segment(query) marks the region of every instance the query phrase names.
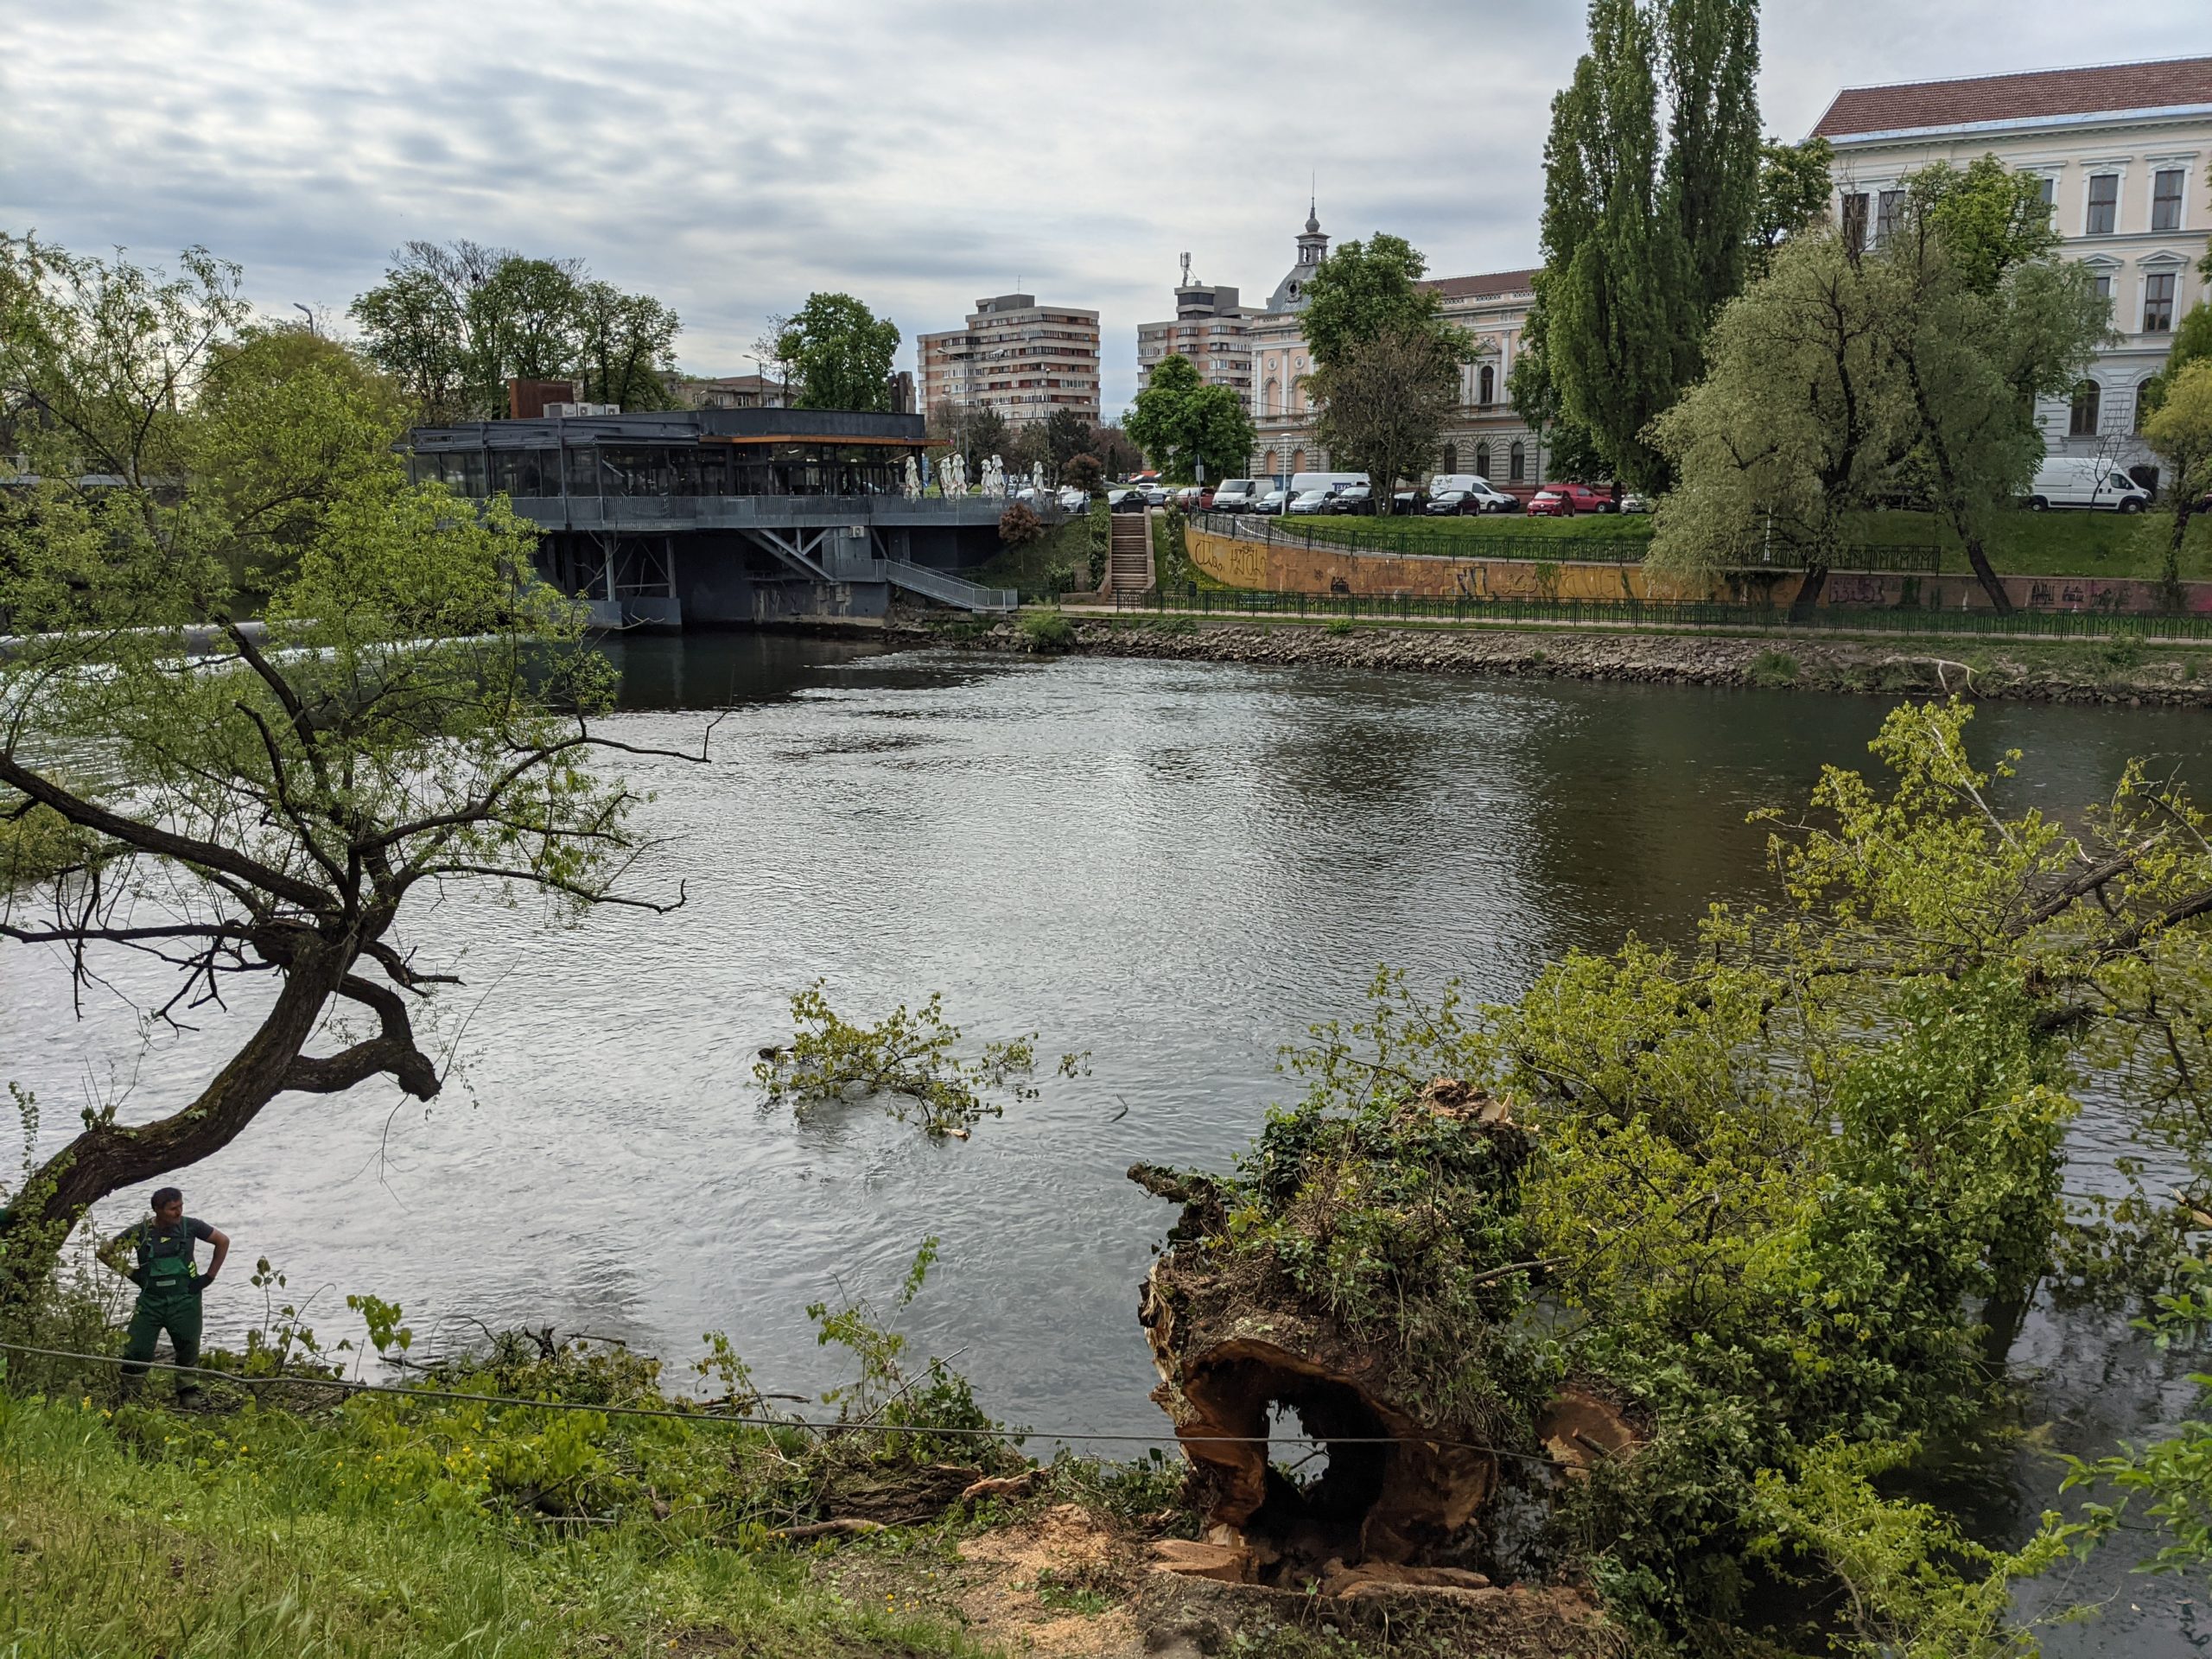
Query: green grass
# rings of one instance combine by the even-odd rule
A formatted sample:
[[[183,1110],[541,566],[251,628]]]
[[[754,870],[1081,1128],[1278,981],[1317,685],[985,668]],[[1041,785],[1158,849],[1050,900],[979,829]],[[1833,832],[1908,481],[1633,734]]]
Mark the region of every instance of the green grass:
[[[2158,579],[2171,518],[2163,512],[2138,515],[2085,512],[2034,513],[2024,511],[2001,517],[1993,542],[1992,558],[2002,574]],[[1408,550],[1468,557],[1482,556],[1484,542],[1499,537],[1561,543],[1561,557],[1572,557],[1575,541],[1649,540],[1654,524],[1649,514],[1606,515],[1560,519],[1510,515],[1469,518],[1318,518],[1291,521],[1293,529],[1312,531],[1315,538],[1350,546],[1401,545]],[[1963,548],[1934,514],[1910,512],[1878,512],[1856,515],[1850,534],[1854,542],[1878,546],[1936,545],[1942,549],[1942,569],[1948,574],[1969,573]],[[2192,523],[2182,564],[2183,580],[2212,580],[2212,515]]]
[[[982,566],[960,572],[962,578],[984,586],[1013,588],[1027,594],[1052,590],[1056,575],[1063,575],[1077,588],[1089,588],[1089,544],[1086,520],[1079,516],[1048,531],[1039,540],[1023,548],[1003,547]]]
[[[568,1528],[436,1500],[431,1491],[395,1497],[346,1479],[344,1459],[372,1456],[340,1431],[270,1411],[246,1411],[217,1424],[127,1408],[112,1417],[90,1402],[0,1400],[0,1653],[19,1659],[517,1659],[755,1653],[812,1659],[981,1653],[946,1624],[850,1605],[814,1579],[804,1554],[772,1548],[735,1548],[643,1519]]]

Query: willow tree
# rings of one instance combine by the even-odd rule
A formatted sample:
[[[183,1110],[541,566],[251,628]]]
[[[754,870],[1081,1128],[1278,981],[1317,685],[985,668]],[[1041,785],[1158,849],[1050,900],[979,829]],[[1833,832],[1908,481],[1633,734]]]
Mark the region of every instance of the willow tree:
[[[405,479],[393,392],[340,347],[251,330],[236,268],[192,250],[175,276],[0,238],[0,410],[44,482],[0,500],[0,609],[18,632],[0,669],[0,939],[25,947],[10,976],[53,966],[82,987],[124,955],[151,959],[175,974],[148,1017],[233,1027],[231,1053],[194,1091],[126,1120],[114,1104],[94,1109],[12,1197],[0,1243],[21,1295],[91,1204],[219,1153],[286,1091],[338,1096],[378,1077],[423,1101],[439,1094],[441,1069],[416,1037],[417,1017],[453,980],[423,953],[454,946],[454,911],[427,925],[433,903],[478,886],[569,907],[648,903],[614,891],[645,844],[631,822],[633,792],[593,763],[619,744],[593,727],[610,688],[595,659],[578,652],[578,609],[531,574],[532,531],[496,503],[486,509]]]

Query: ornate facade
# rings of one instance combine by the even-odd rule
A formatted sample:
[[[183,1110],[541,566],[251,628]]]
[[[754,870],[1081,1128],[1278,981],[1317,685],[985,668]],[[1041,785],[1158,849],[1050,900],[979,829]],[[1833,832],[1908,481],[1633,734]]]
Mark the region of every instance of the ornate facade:
[[[1877,242],[1886,231],[1908,175],[1940,161],[1963,167],[1986,153],[2038,178],[2067,253],[2090,267],[2112,305],[2116,342],[2101,352],[2072,398],[2045,399],[2040,411],[2050,454],[2109,454],[2137,464],[2151,461],[2139,438],[2139,387],[2164,365],[2177,320],[2207,293],[2202,262],[2212,237],[2207,163],[2212,163],[2212,57],[1845,89],[1813,130],[1835,147],[1836,216],[1848,233]]]

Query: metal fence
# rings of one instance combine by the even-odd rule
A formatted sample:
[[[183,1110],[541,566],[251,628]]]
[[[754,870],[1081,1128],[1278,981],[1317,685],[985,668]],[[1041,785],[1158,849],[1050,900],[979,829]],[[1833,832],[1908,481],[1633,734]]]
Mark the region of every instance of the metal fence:
[[[1648,537],[1546,536],[1462,531],[1446,527],[1450,521],[1348,517],[1302,522],[1272,516],[1208,513],[1195,521],[1203,530],[1246,541],[1313,549],[1467,560],[1490,559],[1555,563],[1641,563],[1651,549]],[[1830,568],[1856,573],[1936,574],[1941,569],[1942,549],[1933,543],[1856,544],[1840,549]],[[1759,549],[1731,563],[1730,569],[1796,571],[1807,567],[1804,550],[1777,543]]]
[[[2212,613],[2020,611],[2006,615],[1973,610],[1817,607],[1801,616],[1786,608],[1703,601],[1601,601],[1422,595],[1367,597],[1193,588],[1116,594],[1116,610],[1330,618],[1538,623],[1661,629],[1696,628],[1785,632],[1859,632],[2062,639],[2212,639]]]

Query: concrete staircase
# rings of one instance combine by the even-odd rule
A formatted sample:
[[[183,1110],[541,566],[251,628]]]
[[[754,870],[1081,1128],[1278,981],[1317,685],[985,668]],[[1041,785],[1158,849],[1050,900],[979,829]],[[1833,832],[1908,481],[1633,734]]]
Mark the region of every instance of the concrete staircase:
[[[1154,586],[1154,568],[1151,541],[1151,514],[1147,512],[1141,513],[1115,513],[1110,516],[1110,537],[1107,588],[1112,594],[1141,594]]]

